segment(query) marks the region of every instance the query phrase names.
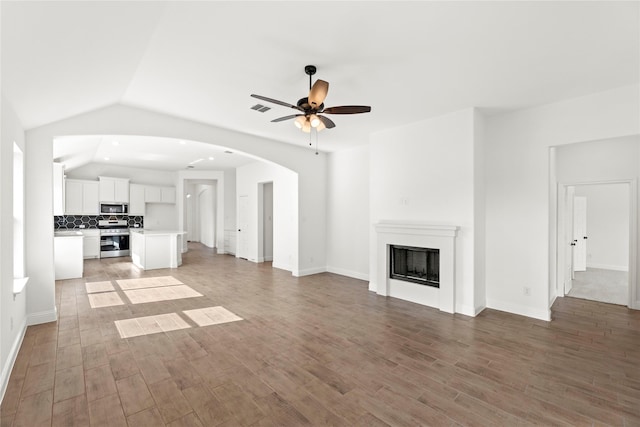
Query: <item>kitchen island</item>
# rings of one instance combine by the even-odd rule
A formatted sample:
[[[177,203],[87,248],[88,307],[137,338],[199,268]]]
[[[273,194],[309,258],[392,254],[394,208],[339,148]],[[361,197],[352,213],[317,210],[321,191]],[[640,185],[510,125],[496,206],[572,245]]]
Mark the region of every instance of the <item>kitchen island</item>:
[[[180,231],[154,230],[144,230],[130,229],[130,250],[133,264],[142,269],[147,270],[165,268],[176,268],[182,264],[181,250],[182,246],[182,236],[187,233]]]

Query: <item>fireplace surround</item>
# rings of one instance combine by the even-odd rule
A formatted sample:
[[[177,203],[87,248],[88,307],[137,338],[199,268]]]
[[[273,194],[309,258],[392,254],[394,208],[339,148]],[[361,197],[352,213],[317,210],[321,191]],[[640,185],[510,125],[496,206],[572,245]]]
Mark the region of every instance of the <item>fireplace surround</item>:
[[[376,293],[380,295],[389,296],[436,308],[449,313],[455,313],[455,241],[459,227],[454,225],[446,225],[420,222],[398,221],[385,221],[375,224],[377,242],[376,247],[376,276],[374,285]],[[390,259],[392,246],[420,248],[426,248],[438,251],[439,264],[438,279],[439,287],[430,286],[396,279],[391,277]]]

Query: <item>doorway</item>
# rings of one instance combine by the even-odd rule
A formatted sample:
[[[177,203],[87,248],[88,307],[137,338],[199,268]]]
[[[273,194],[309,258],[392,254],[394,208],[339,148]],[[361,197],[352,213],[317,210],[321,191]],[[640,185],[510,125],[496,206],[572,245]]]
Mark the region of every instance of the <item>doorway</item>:
[[[630,269],[631,262],[632,208],[632,182],[601,182],[595,183],[561,184],[558,190],[559,225],[558,240],[558,253],[564,264],[559,270],[562,274],[558,281],[562,295],[608,303],[631,306],[632,292]]]
[[[259,214],[259,221],[261,228],[259,235],[259,262],[268,262],[273,261],[273,182],[267,182],[265,183],[260,183],[258,190]]]

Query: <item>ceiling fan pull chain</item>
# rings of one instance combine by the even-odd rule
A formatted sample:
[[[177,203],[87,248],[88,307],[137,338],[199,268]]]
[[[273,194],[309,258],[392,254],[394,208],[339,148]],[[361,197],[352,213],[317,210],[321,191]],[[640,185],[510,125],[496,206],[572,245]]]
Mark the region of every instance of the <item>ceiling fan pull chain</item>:
[[[315,133],[316,137],[316,141],[315,154],[318,155],[318,131],[316,128]]]

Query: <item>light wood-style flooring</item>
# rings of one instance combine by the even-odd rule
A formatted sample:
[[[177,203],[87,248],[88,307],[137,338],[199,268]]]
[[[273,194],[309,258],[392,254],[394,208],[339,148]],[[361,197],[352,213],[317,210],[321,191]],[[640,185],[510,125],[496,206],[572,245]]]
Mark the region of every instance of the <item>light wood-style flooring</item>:
[[[640,312],[613,305],[562,297],[553,306],[553,322],[544,322],[487,309],[475,318],[449,314],[400,300],[378,296],[368,291],[366,282],[327,273],[301,278],[271,267],[213,253],[199,244],[191,244],[181,268],[141,272],[123,258],[85,262],[85,279],[56,282],[59,322],[28,327],[1,409],[1,426],[299,426],[303,425],[376,426],[604,425],[640,426]],[[114,280],[169,275],[204,296],[133,304]],[[189,327],[122,339],[113,321],[175,312]],[[85,282],[111,281],[124,304],[91,309]],[[221,307],[244,320],[200,327],[183,312],[208,307]]]

